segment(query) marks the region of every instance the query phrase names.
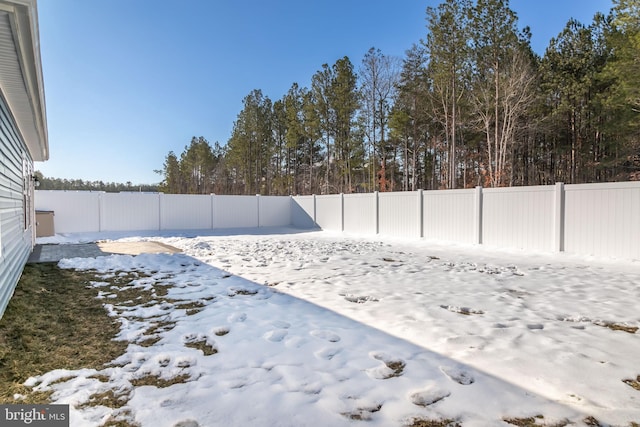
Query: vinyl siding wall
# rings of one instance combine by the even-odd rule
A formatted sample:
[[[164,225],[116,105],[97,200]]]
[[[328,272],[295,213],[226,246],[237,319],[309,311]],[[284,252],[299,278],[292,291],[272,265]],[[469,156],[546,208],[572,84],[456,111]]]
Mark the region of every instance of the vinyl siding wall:
[[[11,115],[4,99],[0,93],[0,318],[4,312],[22,272],[24,266],[33,247],[34,237],[33,229],[34,219],[33,209],[25,209],[25,202],[29,207],[33,199],[33,189],[30,177],[33,172],[33,162],[24,143],[20,139]]]

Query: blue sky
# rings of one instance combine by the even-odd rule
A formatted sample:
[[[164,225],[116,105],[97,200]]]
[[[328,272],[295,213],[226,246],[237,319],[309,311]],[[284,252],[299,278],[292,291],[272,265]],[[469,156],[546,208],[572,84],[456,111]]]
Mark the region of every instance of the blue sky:
[[[253,89],[260,89],[274,101],[281,98],[294,82],[309,87],[311,77],[325,63],[331,64],[347,55],[357,70],[365,53],[372,47],[380,48],[384,54],[401,57],[406,50],[426,36],[425,8],[439,5],[440,0],[181,0],[38,0],[39,22],[51,158],[48,162],[36,163],[36,168],[49,177],[117,182],[156,183],[162,178],[153,169],[161,169],[165,157],[172,149],[178,156],[194,136],[204,136],[210,142],[226,143],[245,96]],[[530,26],[534,51],[543,54],[549,40],[560,32],[571,17],[588,25],[597,11],[608,13],[612,5],[611,0],[511,0],[510,6],[518,14],[520,27]]]

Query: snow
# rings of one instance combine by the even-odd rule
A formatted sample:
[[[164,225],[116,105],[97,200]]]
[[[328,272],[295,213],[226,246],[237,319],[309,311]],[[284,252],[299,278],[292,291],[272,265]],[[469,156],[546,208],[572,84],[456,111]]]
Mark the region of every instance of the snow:
[[[608,328],[614,324],[632,330],[640,325],[640,263],[555,254],[528,253],[416,240],[353,236],[335,233],[261,229],[257,234],[235,232],[127,235],[113,234],[56,236],[47,243],[118,239],[122,241],[154,240],[183,249],[181,254],[118,255],[61,260],[62,268],[93,269],[104,275],[129,274],[131,285],[154,293],[158,286],[169,286],[167,295],[153,304],[123,307],[109,301],[112,290],[96,281],[109,313],[121,320],[120,339],[130,340],[126,353],[102,370],[53,371],[27,381],[38,390],[54,389],[54,403],[71,404],[71,426],[97,426],[111,417],[132,419],[144,426],[223,426],[248,425],[273,426],[408,426],[414,418],[455,420],[464,426],[508,425],[503,419],[545,416],[538,422],[552,424],[567,420],[580,427],[592,416],[603,425],[624,426],[640,421],[640,392],[624,382],[640,375],[640,333]],[[91,395],[111,389],[129,399],[121,409],[82,405]],[[133,384],[148,375],[167,380],[184,377],[184,381],[164,387]],[[150,346],[140,344],[151,335],[160,339]]]

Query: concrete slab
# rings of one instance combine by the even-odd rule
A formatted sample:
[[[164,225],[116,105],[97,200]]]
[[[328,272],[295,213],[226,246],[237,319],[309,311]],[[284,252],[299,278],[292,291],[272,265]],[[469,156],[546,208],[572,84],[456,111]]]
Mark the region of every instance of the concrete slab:
[[[59,262],[61,259],[78,257],[89,258],[119,254],[137,255],[143,253],[176,253],[181,251],[178,248],[158,242],[152,241],[145,241],[141,242],[105,242],[74,244],[37,244],[28,260],[29,263]]]
[[[154,241],[126,242],[119,242],[98,242],[97,245],[101,251],[113,254],[122,254],[137,255],[143,253],[177,253],[182,251],[179,249],[169,245]]]

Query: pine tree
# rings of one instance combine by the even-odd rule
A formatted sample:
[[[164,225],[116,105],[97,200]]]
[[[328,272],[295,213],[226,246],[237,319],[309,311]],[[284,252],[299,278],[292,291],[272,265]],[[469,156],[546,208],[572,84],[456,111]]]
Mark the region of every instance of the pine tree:
[[[440,124],[447,149],[448,158],[447,183],[447,188],[456,188],[458,159],[456,159],[457,145],[461,137],[460,130],[464,121],[461,117],[461,104],[468,85],[466,81],[469,70],[469,21],[468,16],[471,6],[468,0],[447,0],[439,5],[437,9],[431,7],[427,8],[427,27],[428,33],[424,43],[429,60],[428,65],[428,77],[431,83],[432,104],[432,119]]]
[[[352,63],[346,56],[336,62],[333,67],[333,78],[331,84],[330,101],[334,119],[334,127],[332,132],[335,142],[337,177],[335,184],[336,191],[350,193],[354,191],[353,176],[354,167],[362,168],[363,156],[361,145],[354,140],[353,135],[354,122],[356,113],[359,108],[359,94],[357,90],[357,78],[354,72]]]
[[[163,175],[163,180],[160,186],[160,190],[166,193],[173,194],[179,194],[184,192],[182,182],[182,178],[180,170],[180,165],[177,156],[171,150],[165,159],[162,171],[157,171]]]

